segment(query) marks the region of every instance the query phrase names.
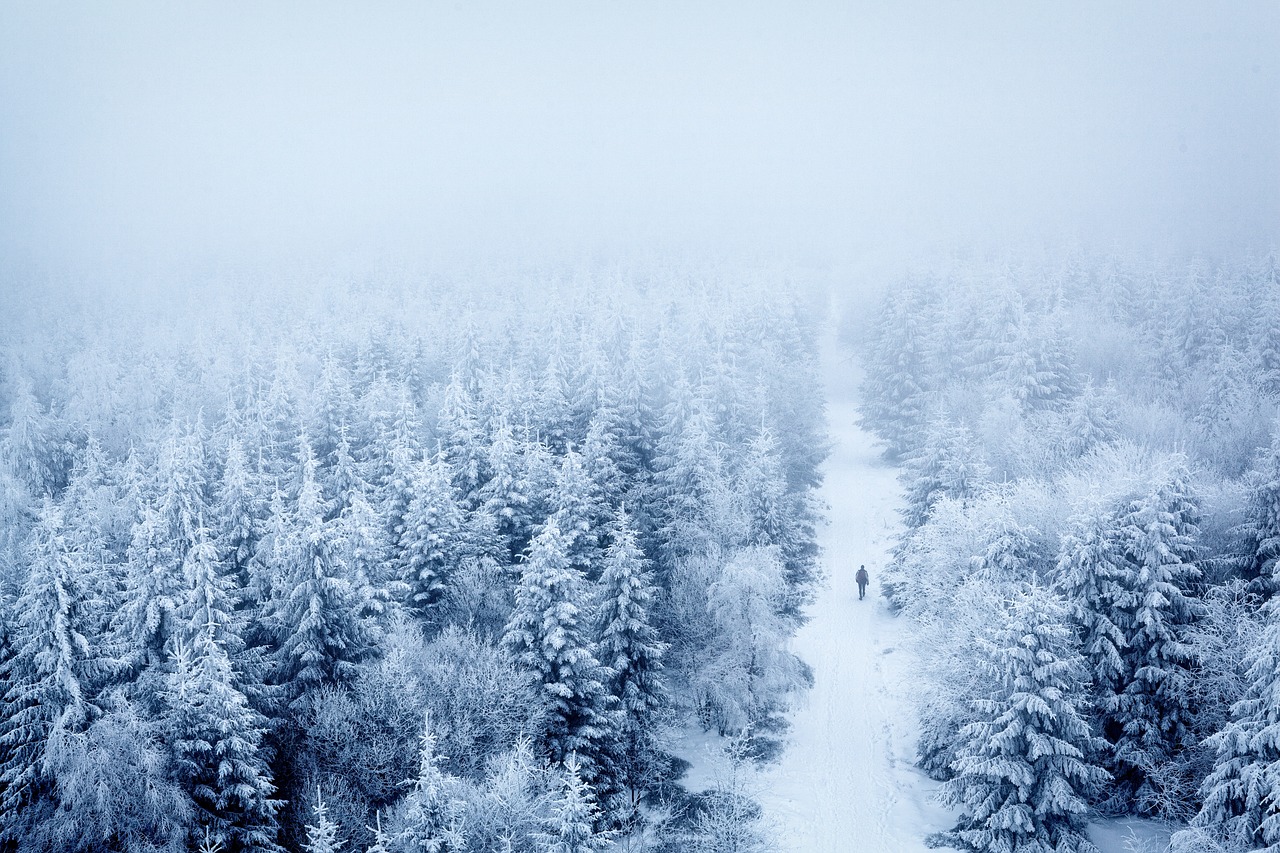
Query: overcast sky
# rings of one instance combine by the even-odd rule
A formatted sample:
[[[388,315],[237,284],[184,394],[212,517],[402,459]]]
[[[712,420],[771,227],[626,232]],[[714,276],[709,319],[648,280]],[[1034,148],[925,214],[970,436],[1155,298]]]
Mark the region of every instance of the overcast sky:
[[[211,262],[298,257],[408,258],[433,246],[455,252],[630,249],[653,247],[840,258],[862,251],[909,255],[939,246],[1070,240],[1103,247],[1270,248],[1280,228],[1280,2],[881,2],[466,2],[454,3],[5,3],[0,6],[0,247],[7,267]]]

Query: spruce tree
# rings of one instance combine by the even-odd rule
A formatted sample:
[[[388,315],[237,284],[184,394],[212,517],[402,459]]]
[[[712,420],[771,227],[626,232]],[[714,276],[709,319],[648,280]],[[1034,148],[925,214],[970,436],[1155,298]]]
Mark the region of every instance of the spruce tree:
[[[653,611],[657,589],[626,512],[620,508],[612,528],[612,540],[604,556],[602,573],[598,586],[598,655],[610,674],[607,683],[608,691],[619,703],[619,782],[630,789],[634,800],[645,788],[645,775],[659,750],[653,738],[661,716],[669,700],[662,661],[667,648],[654,624]]]
[[[297,543],[280,554],[288,561],[277,569],[280,585],[268,607],[266,619],[277,639],[276,661],[278,678],[290,685],[292,701],[297,702],[318,685],[344,682],[356,676],[356,664],[369,656],[376,646],[376,629],[370,617],[370,604],[342,556],[337,525],[322,520],[322,502],[312,466],[304,466],[299,498],[288,535]]]
[[[964,426],[952,423],[944,418],[935,418],[929,425],[919,449],[907,457],[904,464],[902,478],[906,488],[906,506],[901,510],[908,529],[917,529],[927,522],[934,507],[943,497],[964,500],[975,497],[981,488],[987,473],[972,435]]]
[[[1246,658],[1248,685],[1244,696],[1232,706],[1230,722],[1206,742],[1216,753],[1214,766],[1201,787],[1202,806],[1191,823],[1231,850],[1259,849],[1274,853],[1280,850],[1280,624],[1276,601],[1272,599],[1266,606],[1268,624],[1257,644],[1248,650]]]
[[[929,408],[929,367],[931,346],[927,334],[922,301],[910,289],[900,289],[889,297],[876,320],[875,331],[866,357],[868,370],[860,388],[860,423],[875,434],[884,445],[886,457],[898,460],[925,445],[921,440]]]
[[[1148,488],[1101,506],[1079,523],[1077,532],[1065,538],[1059,563],[1065,592],[1074,603],[1076,620],[1090,665],[1105,737],[1112,745],[1109,758],[1119,797],[1138,800],[1140,809],[1170,793],[1156,790],[1150,772],[1193,742],[1191,696],[1193,654],[1184,633],[1201,608],[1185,591],[1200,574],[1194,563],[1199,511],[1177,458],[1158,465],[1155,480]]]
[[[239,689],[230,659],[218,638],[219,626],[212,621],[191,639],[191,646],[178,642],[173,669],[163,696],[166,708],[163,725],[174,755],[176,776],[195,803],[200,831],[224,846],[228,853],[244,851],[278,851],[276,814],[281,804],[273,797],[275,790],[262,741],[268,724]]]
[[[408,601],[412,607],[424,610],[436,602],[442,593],[449,575],[455,564],[463,518],[451,480],[451,471],[441,457],[418,465],[412,484],[412,498],[404,518],[404,528],[400,541],[400,558],[404,566],[402,579],[408,586]]]
[[[48,800],[53,782],[45,768],[45,749],[55,728],[79,732],[92,720],[91,689],[103,670],[85,626],[81,555],[67,547],[61,509],[47,499],[27,547],[28,575],[13,609],[16,619],[12,653],[0,665],[0,682],[3,686],[0,721],[0,842],[17,843],[29,821],[40,820],[52,803]]]
[[[581,765],[576,754],[569,754],[558,776],[558,788],[552,800],[543,840],[547,853],[594,853],[609,846],[613,834],[596,828],[602,817],[590,785],[583,779]]]
[[[261,534],[262,514],[263,509],[242,443],[238,438],[234,437],[228,442],[225,462],[216,500],[212,512],[212,528],[214,532],[214,540],[223,559],[228,562],[230,572],[243,583],[247,582],[248,565]]]
[[[463,831],[463,803],[454,797],[449,778],[439,767],[440,759],[436,752],[436,742],[428,715],[419,742],[419,758],[417,775],[406,798],[403,816],[404,825],[397,837],[399,848],[409,853],[462,853],[466,848],[466,840]]]
[[[1099,744],[1081,711],[1086,699],[1079,687],[1086,682],[1085,668],[1060,603],[1034,588],[1027,588],[1012,601],[1007,621],[991,643],[989,667],[999,686],[993,698],[976,702],[979,718],[960,730],[961,744],[952,763],[953,778],[943,785],[943,802],[963,810],[958,826],[943,836],[947,841],[981,853],[1059,853],[1063,851],[1097,851],[1083,834],[1088,799],[1107,778],[1105,771],[1091,762]]]
[[[1125,657],[1129,644],[1127,629],[1131,623],[1131,571],[1119,547],[1113,512],[1100,508],[1091,515],[1083,515],[1074,522],[1074,530],[1063,537],[1059,560],[1059,575],[1066,599],[1071,604],[1073,619],[1081,635],[1083,655],[1088,663],[1094,688],[1100,696],[1113,695],[1123,687],[1126,671]]]
[[[1146,768],[1165,760],[1193,742],[1191,684],[1194,655],[1185,637],[1185,627],[1196,618],[1201,606],[1184,591],[1201,574],[1194,564],[1199,511],[1186,483],[1185,472],[1178,468],[1149,492],[1123,506],[1117,520],[1121,550],[1131,570],[1132,620],[1126,631],[1125,682],[1122,690],[1106,698],[1106,713],[1122,731],[1115,740],[1113,773],[1119,783],[1133,785],[1139,799],[1151,796],[1145,789],[1154,783]]]
[[[304,853],[338,853],[343,848],[343,844],[338,835],[338,825],[328,816],[328,808],[324,802],[321,792],[317,785],[316,803],[313,809],[313,821],[305,826],[305,830],[307,839],[303,847]]]
[[[530,513],[532,484],[527,480],[525,464],[512,428],[504,418],[500,420],[494,431],[492,442],[488,447],[487,462],[491,476],[479,494],[479,502],[484,511],[496,521],[498,529],[504,540],[509,554],[516,554],[526,545],[533,523]]]
[[[133,528],[132,539],[127,553],[124,602],[116,624],[117,635],[129,654],[137,659],[139,664],[153,664],[163,659],[165,646],[177,627],[176,613],[183,594],[182,573],[182,557],[176,544],[167,535],[161,514],[147,506]]]
[[[554,522],[566,539],[566,554],[571,566],[588,577],[594,577],[599,571],[599,544],[595,524],[597,511],[592,502],[592,484],[579,455],[572,447],[567,447],[556,475],[551,500]]]
[[[581,575],[569,564],[567,539],[553,520],[549,520],[532,544],[516,590],[515,605],[507,623],[502,640],[533,683],[538,701],[542,704],[547,716],[541,742],[550,760],[562,764],[570,753],[579,753],[587,777],[594,780],[613,730],[613,711],[605,683],[609,674],[598,661],[589,636],[588,614],[584,612],[585,596]]]
[[[1277,577],[1277,566],[1280,561],[1280,427],[1278,427],[1270,447],[1263,455],[1258,466],[1250,475],[1247,502],[1245,507],[1246,517],[1240,528],[1245,537],[1245,555],[1247,562],[1244,572],[1250,583],[1251,591],[1267,596],[1274,594],[1280,581]]]

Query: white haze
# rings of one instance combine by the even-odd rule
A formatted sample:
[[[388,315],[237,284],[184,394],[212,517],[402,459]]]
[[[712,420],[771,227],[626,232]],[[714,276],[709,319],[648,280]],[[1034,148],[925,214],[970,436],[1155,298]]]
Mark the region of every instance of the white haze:
[[[1280,223],[1280,5],[1272,3],[570,2],[554,2],[365,4],[273,3],[6,3],[0,10],[0,249],[5,275],[166,270],[227,264],[337,260],[359,267],[450,257],[534,257],[676,252],[826,262],[868,257],[896,260],[966,244],[983,248],[1042,243],[1140,251],[1267,250]]]

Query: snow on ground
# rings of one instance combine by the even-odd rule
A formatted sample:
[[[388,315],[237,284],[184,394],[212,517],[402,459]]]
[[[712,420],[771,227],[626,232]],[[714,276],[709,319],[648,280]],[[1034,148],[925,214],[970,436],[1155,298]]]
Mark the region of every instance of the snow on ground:
[[[841,356],[832,335],[824,348],[830,435],[834,445],[826,469],[822,496],[829,505],[829,522],[820,533],[824,565],[830,580],[809,611],[810,620],[796,636],[793,648],[813,669],[815,685],[793,714],[788,746],[779,763],[763,772],[761,802],[776,828],[780,852],[809,853],[858,850],[867,853],[912,853],[925,850],[924,836],[952,826],[953,816],[930,799],[936,785],[913,766],[917,733],[911,696],[914,689],[910,656],[901,639],[902,625],[887,613],[876,583],[898,524],[899,487],[895,470],[882,462],[870,436],[855,425],[854,370]],[[865,599],[859,602],[853,574],[865,563],[872,580]]]
[[[1167,848],[1173,828],[1161,822],[1134,818],[1124,818],[1095,821],[1089,828],[1089,837],[1102,853],[1159,853]]]

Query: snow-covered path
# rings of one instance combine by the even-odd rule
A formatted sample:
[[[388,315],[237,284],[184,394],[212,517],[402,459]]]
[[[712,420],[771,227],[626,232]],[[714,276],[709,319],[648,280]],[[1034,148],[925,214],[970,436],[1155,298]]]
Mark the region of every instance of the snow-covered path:
[[[853,371],[829,335],[824,347],[824,368],[828,398],[829,430],[834,446],[827,464],[822,496],[829,506],[829,524],[819,533],[829,582],[810,610],[810,620],[796,636],[793,648],[813,669],[816,684],[793,715],[788,746],[779,763],[766,771],[761,781],[766,788],[760,798],[776,830],[780,850],[807,853],[862,850],[866,853],[913,853],[926,850],[924,836],[951,825],[950,815],[929,800],[934,784],[912,766],[916,729],[909,696],[912,689],[910,657],[900,641],[901,624],[886,612],[876,584],[898,522],[899,489],[894,470],[881,462],[870,436],[856,426]],[[854,572],[864,563],[873,579],[865,600],[858,601]]]

